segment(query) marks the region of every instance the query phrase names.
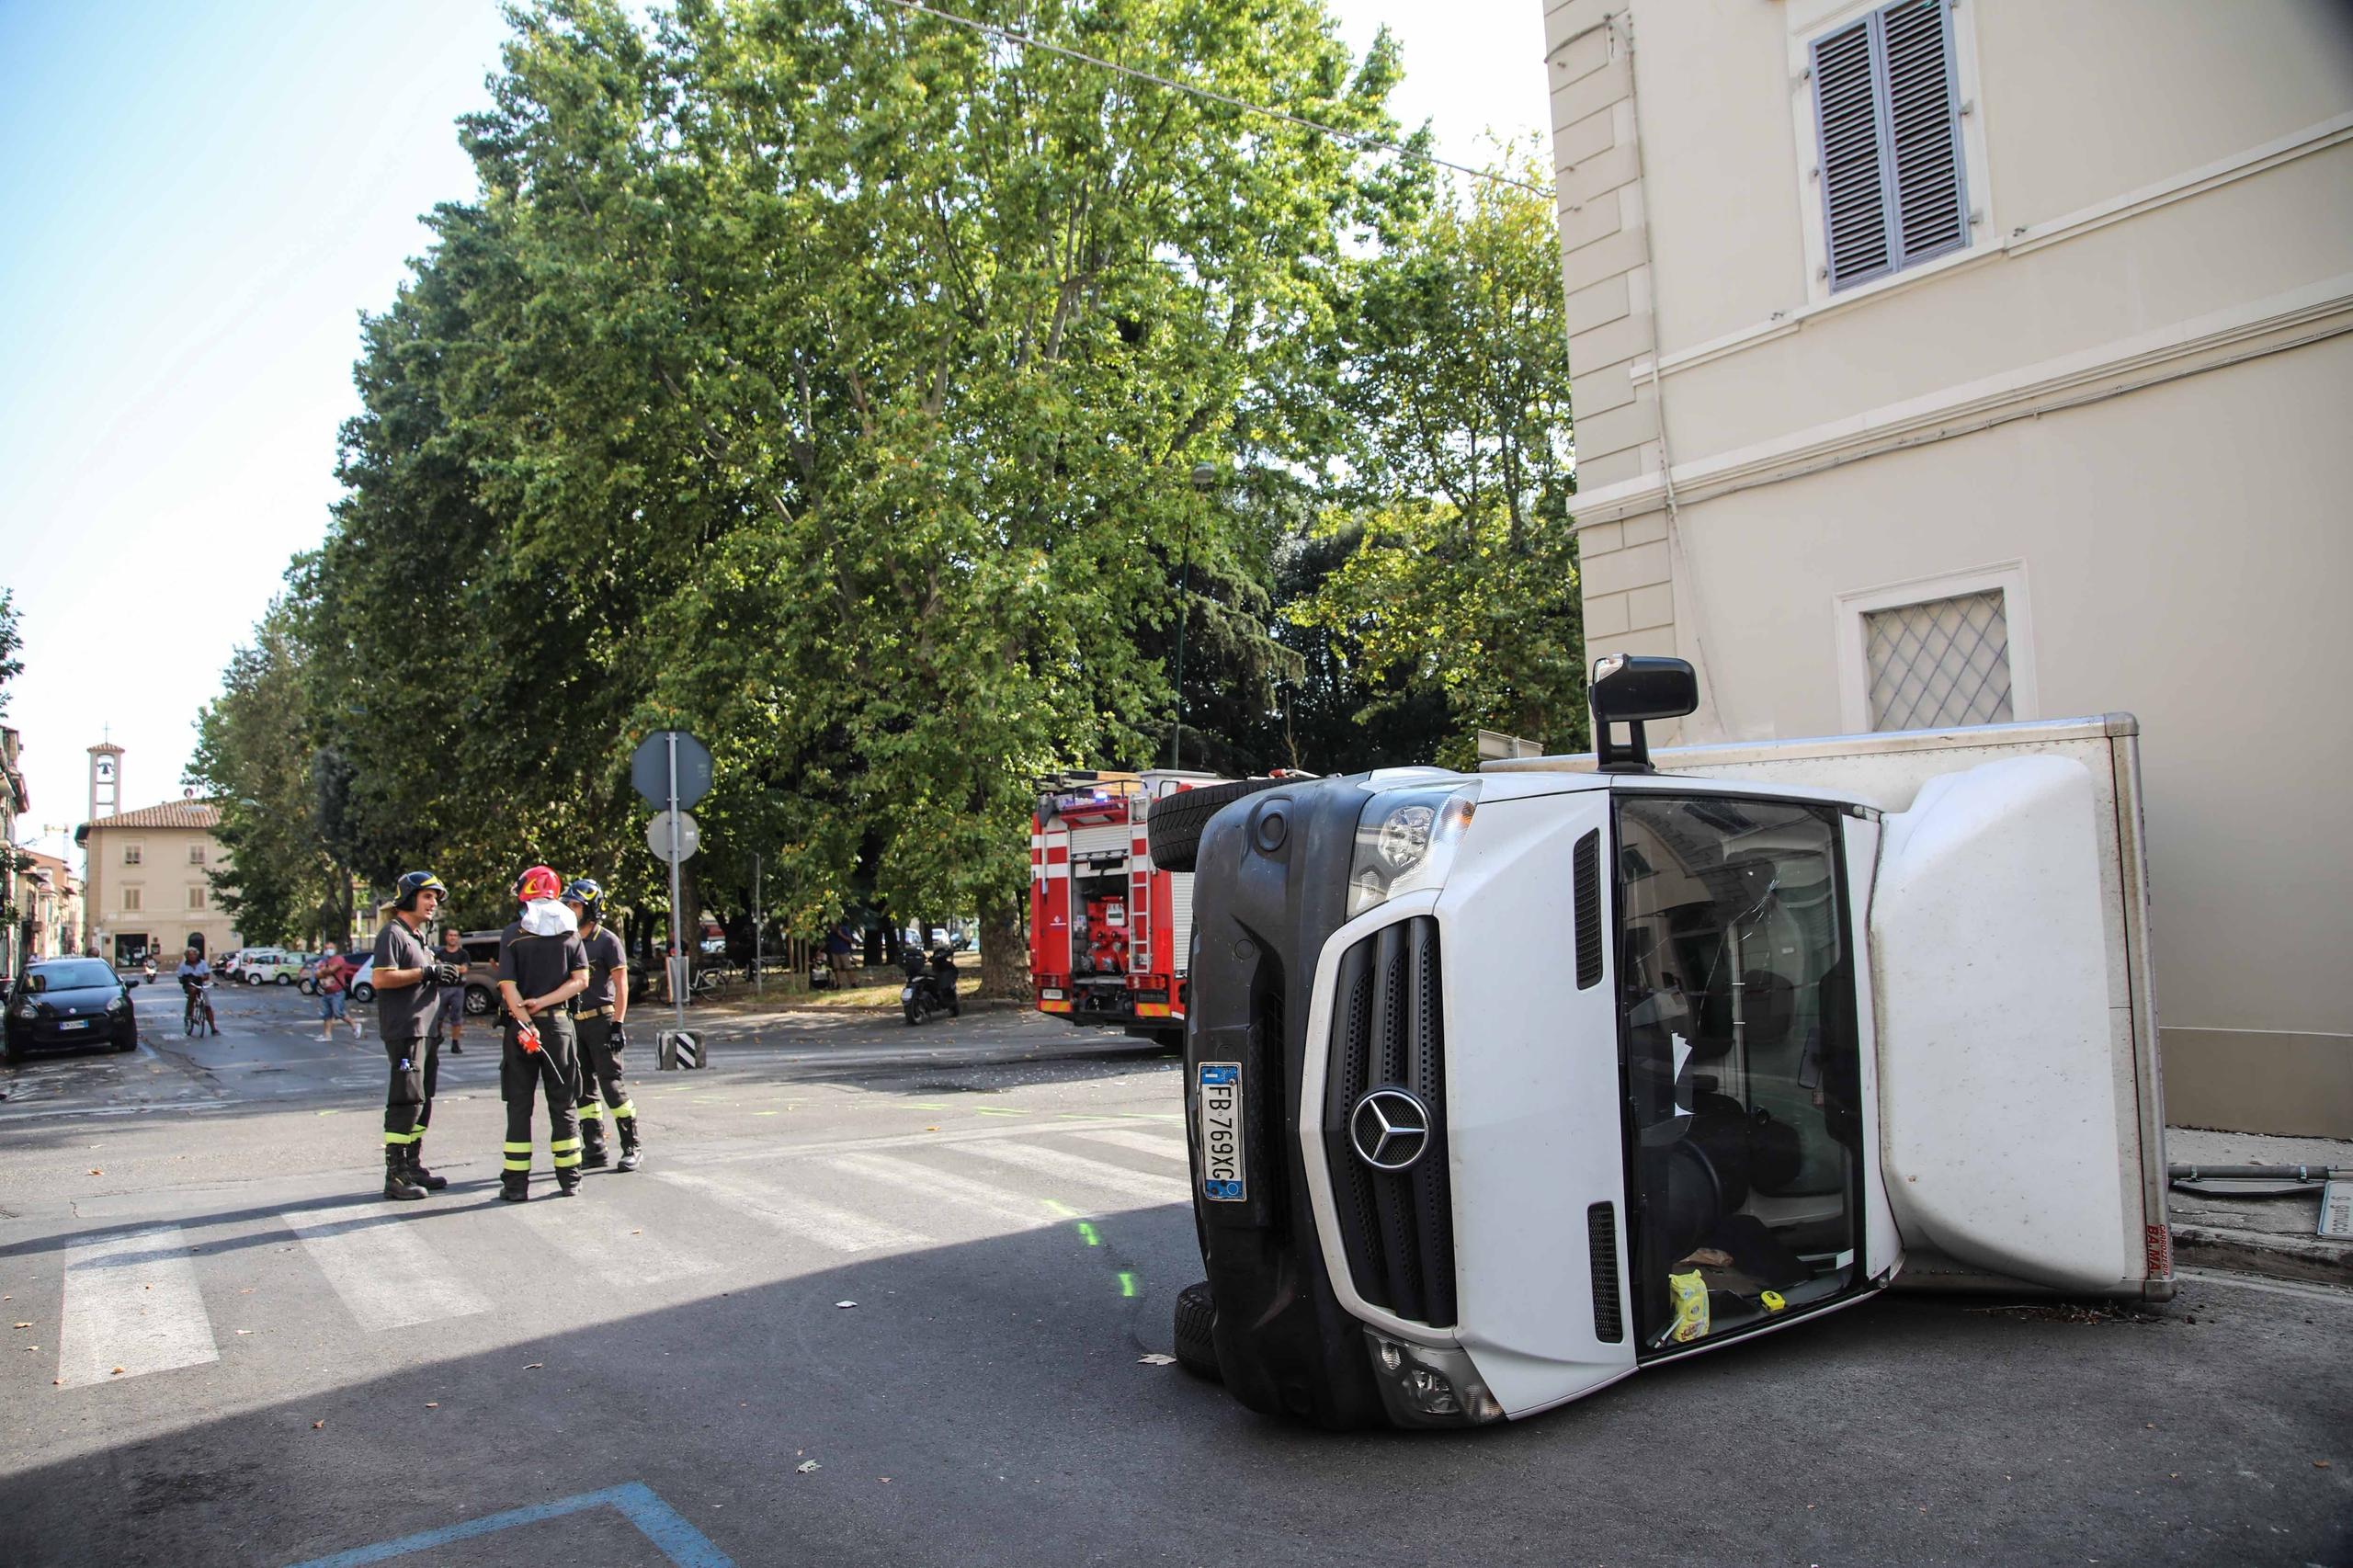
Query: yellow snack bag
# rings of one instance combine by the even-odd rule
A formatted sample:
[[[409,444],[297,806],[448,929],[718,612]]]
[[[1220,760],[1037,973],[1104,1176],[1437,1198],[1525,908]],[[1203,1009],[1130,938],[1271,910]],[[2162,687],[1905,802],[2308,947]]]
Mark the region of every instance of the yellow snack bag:
[[[1699,1271],[1669,1274],[1670,1289],[1675,1301],[1676,1315],[1672,1336],[1677,1343],[1687,1343],[1708,1335],[1710,1324],[1708,1291]]]

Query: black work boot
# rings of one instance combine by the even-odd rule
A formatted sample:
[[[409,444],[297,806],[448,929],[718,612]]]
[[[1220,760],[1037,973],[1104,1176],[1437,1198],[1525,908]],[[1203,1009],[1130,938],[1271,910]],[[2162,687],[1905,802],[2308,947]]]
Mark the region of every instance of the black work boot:
[[[581,1124],[582,1155],[580,1165],[581,1169],[604,1168],[608,1163],[602,1117],[593,1119],[584,1118]]]
[[[560,1169],[556,1172],[558,1186],[558,1196],[569,1198],[576,1195],[582,1181],[581,1175],[576,1167]]]
[[[411,1182],[430,1191],[440,1191],[449,1186],[448,1178],[436,1175],[423,1165],[421,1155],[421,1136],[419,1141],[407,1146],[407,1172]]]
[[[412,1182],[408,1168],[408,1150],[406,1144],[389,1144],[385,1145],[385,1164],[386,1169],[383,1198],[388,1200],[419,1200],[426,1196],[426,1188]]]
[[[502,1201],[521,1202],[529,1199],[529,1174],[525,1172],[502,1172],[500,1196]]]
[[[622,1153],[617,1166],[618,1171],[628,1172],[639,1169],[642,1162],[642,1142],[637,1129],[636,1118],[618,1119]]]

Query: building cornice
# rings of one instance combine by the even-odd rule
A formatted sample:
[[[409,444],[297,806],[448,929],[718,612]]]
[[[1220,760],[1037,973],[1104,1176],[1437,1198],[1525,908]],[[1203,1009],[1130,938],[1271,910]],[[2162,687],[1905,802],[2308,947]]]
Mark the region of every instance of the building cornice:
[[[1674,465],[1672,478],[1677,501],[1683,505],[1802,475],[1887,451],[1941,439],[2101,399],[2353,331],[2353,273],[2344,273],[2308,286],[1995,376],[1958,385],[1743,448]],[[1666,486],[1656,470],[1583,494],[1574,502],[1579,527],[1624,519],[1663,507]]]
[[[1852,310],[1961,270],[1971,269],[2003,256],[2017,257],[2084,235],[2353,141],[2353,112],[2327,119],[2144,187],[2040,223],[2018,227],[1998,241],[1982,240],[1968,249],[1814,302],[1794,306],[1766,320],[1657,358],[1657,375],[1670,376],[1797,333],[1810,320]],[[1630,371],[1638,380],[1653,373],[1648,360],[1636,360]]]

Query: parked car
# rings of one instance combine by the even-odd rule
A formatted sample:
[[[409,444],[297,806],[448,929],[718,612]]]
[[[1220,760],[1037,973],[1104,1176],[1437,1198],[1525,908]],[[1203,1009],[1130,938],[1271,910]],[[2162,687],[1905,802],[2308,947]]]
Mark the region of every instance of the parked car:
[[[302,973],[301,955],[274,947],[240,949],[225,968],[226,976],[247,985],[256,986],[266,983],[293,985]]]
[[[30,964],[10,985],[6,994],[5,1035],[0,1051],[13,1063],[35,1050],[63,1049],[105,1044],[119,1051],[131,1051],[138,1043],[136,1016],[128,992],[141,982],[122,979],[103,960],[79,958],[45,960]]]
[[[371,955],[360,960],[358,967],[349,984],[349,995],[353,1001],[362,1004],[371,1003],[375,994],[372,983],[373,960]]]

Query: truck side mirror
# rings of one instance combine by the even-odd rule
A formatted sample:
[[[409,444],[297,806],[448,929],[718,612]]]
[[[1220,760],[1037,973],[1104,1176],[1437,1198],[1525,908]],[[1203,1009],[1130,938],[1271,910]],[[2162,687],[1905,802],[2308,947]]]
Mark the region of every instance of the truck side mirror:
[[[1653,772],[1643,722],[1685,716],[1699,706],[1696,673],[1688,662],[1672,657],[1618,654],[1596,661],[1589,689],[1597,766],[1600,772]],[[1613,724],[1628,724],[1629,743],[1621,748],[1614,740]]]

